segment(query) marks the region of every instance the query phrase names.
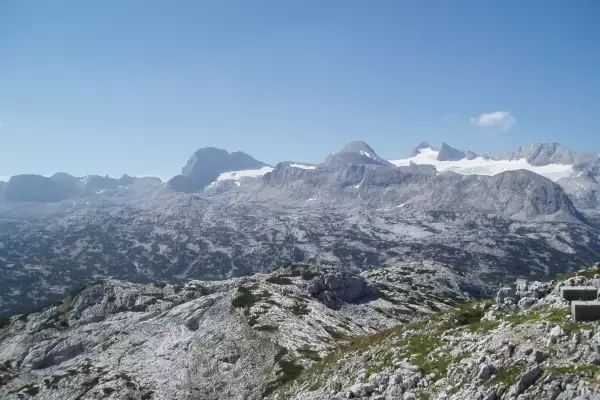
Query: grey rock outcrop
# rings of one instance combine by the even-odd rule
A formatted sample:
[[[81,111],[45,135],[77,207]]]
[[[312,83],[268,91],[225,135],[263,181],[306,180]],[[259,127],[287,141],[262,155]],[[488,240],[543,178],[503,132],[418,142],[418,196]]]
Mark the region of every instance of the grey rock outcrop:
[[[388,272],[394,276],[403,272],[402,266],[370,271],[376,282],[362,276],[330,271],[319,272],[319,267],[293,264],[270,273],[222,281],[190,281],[180,284],[136,284],[114,280],[93,283],[68,297],[63,302],[32,313],[11,318],[0,326],[0,399],[19,399],[34,392],[49,400],[106,397],[125,394],[134,399],[261,399],[318,361],[341,340],[373,333],[399,323],[449,306],[437,298],[437,293],[447,293],[456,302],[468,299],[444,282],[418,293],[428,304],[419,304],[419,311],[411,314],[394,312],[414,305],[410,301],[393,295],[378,296],[376,284],[396,285],[385,278]],[[382,374],[352,387],[349,392],[364,396],[374,393],[374,386],[387,385],[391,377]],[[323,304],[306,289],[313,282],[318,282],[336,298],[337,306],[335,311]],[[451,268],[438,266],[450,281]],[[341,391],[342,387],[332,382],[332,387]]]
[[[408,326],[396,327],[356,342],[335,352],[335,361],[323,364],[290,385],[277,391],[273,399],[315,400],[325,398],[334,398],[344,392],[344,388],[363,382],[365,371],[374,370],[379,371],[369,381],[370,396],[388,400],[402,399],[406,394],[410,398],[422,398],[462,400],[481,399],[507,400],[512,399],[572,399],[583,398],[596,399],[600,397],[600,388],[587,382],[599,371],[595,360],[600,342],[595,340],[591,330],[597,330],[597,324],[574,324],[568,317],[568,303],[561,301],[557,291],[543,292],[532,307],[524,309],[508,304],[495,305],[491,302],[479,303],[438,314],[435,318],[427,319]],[[555,342],[547,343],[547,336],[557,322],[573,331],[569,335],[556,337]],[[534,287],[553,287],[551,282],[536,282],[536,285],[526,284],[524,290]],[[337,388],[326,391],[329,376],[336,376]],[[464,318],[467,314],[476,320]],[[390,376],[387,381],[380,376]]]
[[[245,153],[241,152],[234,152],[230,153],[225,150],[212,147],[200,148],[195,152],[182,169],[182,174],[171,179],[168,183],[171,188],[177,191],[190,193],[199,191],[212,182],[222,173],[232,171],[258,169],[268,165],[265,163],[257,160]]]
[[[443,142],[441,146],[440,146],[437,158],[438,161],[456,161],[461,160],[466,158],[466,153],[463,151],[454,148]],[[475,153],[470,152],[473,154]]]

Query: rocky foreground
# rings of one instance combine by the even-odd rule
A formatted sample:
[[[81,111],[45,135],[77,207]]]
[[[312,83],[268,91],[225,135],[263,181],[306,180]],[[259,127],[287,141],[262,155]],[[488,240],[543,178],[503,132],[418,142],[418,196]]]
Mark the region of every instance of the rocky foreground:
[[[81,289],[58,303],[34,312],[0,321],[0,399],[205,399],[368,399],[387,400],[436,399],[600,399],[600,331],[598,323],[577,323],[570,320],[568,303],[559,296],[560,285],[598,285],[592,270],[559,281],[526,283],[515,289],[502,288],[494,300],[483,301],[485,284],[446,265],[426,262],[398,264],[392,267],[354,274],[304,265],[291,265],[272,272],[216,282],[192,281],[185,284],[136,284],[115,280],[96,282]]]
[[[559,296],[559,288],[563,285],[598,285],[592,270],[559,282],[535,282],[519,287],[516,292],[508,288],[501,289],[495,301],[469,303],[452,310],[439,313],[430,318],[385,330],[377,334],[352,340],[335,350],[292,383],[280,389],[272,398],[279,399],[375,399],[379,400],[442,399],[600,399],[600,331],[598,323],[572,323],[568,302]]]
[[[389,268],[372,270],[359,275],[301,265],[283,267],[269,274],[260,274],[217,282],[191,281],[185,284],[136,284],[114,280],[93,283],[70,295],[61,302],[31,313],[0,321],[0,398],[5,399],[190,399],[260,399],[299,376],[340,344],[351,338],[372,334],[393,326],[482,296],[485,284],[466,274],[457,274],[450,266],[434,263],[404,263]]]

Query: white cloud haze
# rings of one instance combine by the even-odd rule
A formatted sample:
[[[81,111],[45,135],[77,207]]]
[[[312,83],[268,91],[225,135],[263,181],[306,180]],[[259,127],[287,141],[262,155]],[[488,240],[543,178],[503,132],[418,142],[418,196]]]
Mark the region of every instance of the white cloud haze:
[[[501,130],[508,130],[512,128],[516,123],[515,118],[507,111],[494,111],[496,112],[484,113],[476,117],[472,117],[470,120],[471,124],[478,126],[482,128],[498,128]]]

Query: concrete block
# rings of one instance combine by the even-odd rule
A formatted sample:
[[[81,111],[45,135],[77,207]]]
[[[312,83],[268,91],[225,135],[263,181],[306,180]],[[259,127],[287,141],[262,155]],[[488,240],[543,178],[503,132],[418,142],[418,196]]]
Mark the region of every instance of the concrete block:
[[[577,322],[584,321],[595,321],[600,319],[600,301],[571,301],[571,313],[573,320]]]
[[[593,286],[564,286],[560,288],[561,292],[561,296],[565,299],[569,301],[573,301],[577,300],[582,301],[596,300],[598,296],[598,288]]]

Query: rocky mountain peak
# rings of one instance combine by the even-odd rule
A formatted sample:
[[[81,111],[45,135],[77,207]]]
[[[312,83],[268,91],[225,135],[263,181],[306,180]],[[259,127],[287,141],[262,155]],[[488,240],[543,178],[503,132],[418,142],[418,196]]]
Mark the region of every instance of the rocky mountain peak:
[[[464,152],[466,151],[459,150],[450,146],[446,143],[442,143],[439,149],[439,151],[436,159],[439,161],[456,161],[461,160],[466,158],[471,160],[479,156],[475,153],[471,151]]]
[[[327,166],[337,167],[352,164],[372,164],[386,166],[391,166],[392,164],[378,155],[373,148],[363,141],[353,141],[344,146],[341,152],[329,155],[326,159],[324,163]]]
[[[346,152],[353,153],[359,153],[364,152],[372,154],[376,154],[372,147],[369,146],[366,142],[362,141],[354,141],[345,145],[341,151],[342,153]]]
[[[269,165],[261,161],[256,160],[252,156],[240,151],[230,153],[226,150],[213,147],[207,147],[199,149],[195,152],[182,169],[182,174],[172,178],[169,182],[169,186],[176,191],[187,192],[194,192],[199,191],[212,182],[214,182],[221,173],[233,171],[259,169]]]
[[[414,157],[418,155],[422,149],[430,148],[435,150],[428,142],[424,141],[420,142],[415,148],[413,148],[409,156],[410,158]]]

